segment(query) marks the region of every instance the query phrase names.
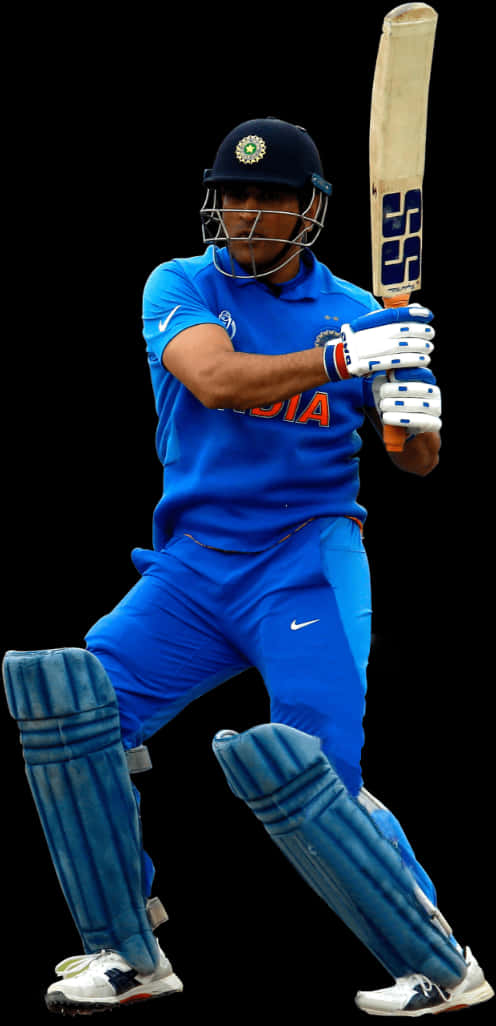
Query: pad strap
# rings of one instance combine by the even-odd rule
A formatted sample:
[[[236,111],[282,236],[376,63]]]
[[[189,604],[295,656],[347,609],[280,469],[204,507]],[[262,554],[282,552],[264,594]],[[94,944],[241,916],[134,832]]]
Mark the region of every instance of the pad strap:
[[[149,922],[153,931],[155,931],[168,920],[168,915],[161,901],[157,896],[149,899],[146,905],[146,910]]]
[[[148,748],[144,745],[130,749],[127,749],[125,753],[129,775],[134,775],[146,772],[152,769],[152,763],[150,754]]]

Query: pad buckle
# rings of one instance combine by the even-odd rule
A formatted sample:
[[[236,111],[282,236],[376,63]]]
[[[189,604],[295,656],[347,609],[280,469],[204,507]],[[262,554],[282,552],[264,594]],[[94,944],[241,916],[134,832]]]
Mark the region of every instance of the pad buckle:
[[[151,927],[153,931],[157,930],[159,926],[168,921],[168,915],[161,901],[158,897],[153,897],[148,900],[146,906],[146,911]]]
[[[145,745],[141,745],[141,746],[129,749],[125,752],[129,774],[132,775],[148,771],[152,768],[152,763],[149,751]]]

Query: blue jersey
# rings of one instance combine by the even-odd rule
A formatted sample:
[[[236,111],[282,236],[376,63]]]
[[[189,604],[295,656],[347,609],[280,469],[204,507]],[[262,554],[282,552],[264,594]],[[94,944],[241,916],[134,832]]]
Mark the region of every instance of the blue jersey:
[[[339,335],[341,324],[380,306],[370,293],[336,277],[307,250],[301,261],[297,276],[277,288],[257,280],[225,277],[214,265],[212,246],[203,255],[161,263],[149,276],[143,296],[143,323],[158,422],[156,437],[157,453],[164,468],[163,495],[154,512],[153,547],[161,550],[173,533],[188,533],[203,544],[234,551],[256,551],[272,545],[310,517],[333,515],[353,516],[363,522],[367,513],[357,500],[359,485],[358,453],[362,444],[358,432],[363,420],[367,396],[363,378],[326,384],[270,405],[248,410],[208,409],[162,365],[162,354],[169,341],[186,328],[207,323],[223,326],[237,351],[261,354],[281,354],[309,349]],[[220,250],[215,258],[227,270],[231,269],[227,250]]]

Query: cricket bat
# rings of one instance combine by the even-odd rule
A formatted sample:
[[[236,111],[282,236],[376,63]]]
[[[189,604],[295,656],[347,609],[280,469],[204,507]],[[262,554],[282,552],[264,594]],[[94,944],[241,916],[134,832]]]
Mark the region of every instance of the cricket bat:
[[[426,3],[412,2],[397,6],[385,16],[377,55],[372,92],[369,147],[373,292],[387,308],[408,305],[411,293],[420,288],[422,253],[422,194],[425,159],[428,97],[435,36],[438,14]],[[404,428],[384,425],[384,439],[387,451],[401,451],[408,433]]]

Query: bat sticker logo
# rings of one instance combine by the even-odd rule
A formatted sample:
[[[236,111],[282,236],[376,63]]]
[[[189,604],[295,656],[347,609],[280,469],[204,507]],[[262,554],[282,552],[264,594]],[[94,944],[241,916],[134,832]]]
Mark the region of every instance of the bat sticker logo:
[[[421,188],[406,191],[402,206],[402,194],[398,192],[386,194],[383,198],[382,218],[381,279],[383,285],[397,285],[402,287],[409,285],[413,291],[412,284],[420,277],[421,255],[422,200]]]
[[[383,201],[383,217],[382,230],[384,238],[396,237],[415,234],[421,230],[422,202],[421,189],[409,189],[404,196],[404,206],[401,210],[401,192],[384,194]]]

